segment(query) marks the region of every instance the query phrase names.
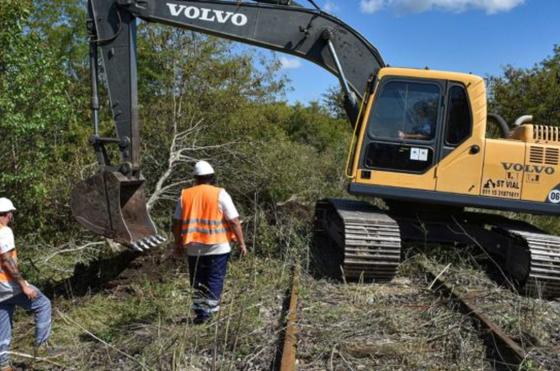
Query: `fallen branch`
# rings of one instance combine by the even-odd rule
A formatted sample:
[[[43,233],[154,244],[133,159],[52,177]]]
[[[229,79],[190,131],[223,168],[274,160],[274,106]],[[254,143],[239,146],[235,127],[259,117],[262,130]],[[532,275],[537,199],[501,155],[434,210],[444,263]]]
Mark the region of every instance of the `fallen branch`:
[[[35,361],[45,362],[64,369],[65,369],[69,368],[59,363],[55,362],[51,360],[47,357],[37,357],[30,354],[18,352],[11,351],[7,351],[3,353],[6,354],[24,358],[31,359]]]
[[[178,189],[191,183],[191,180],[182,180],[169,184],[167,184],[173,177],[175,170],[179,165],[193,163],[199,160],[198,156],[192,156],[191,154],[198,151],[208,151],[230,147],[238,143],[237,141],[213,145],[197,146],[196,140],[202,128],[202,120],[195,121],[192,117],[189,128],[183,131],[179,131],[178,124],[178,120],[182,115],[181,111],[182,109],[180,104],[174,109],[173,132],[173,137],[169,149],[169,155],[167,161],[167,167],[158,180],[154,189],[147,202],[147,207],[149,211],[160,200],[175,200],[177,197]]]
[[[450,268],[451,264],[450,262],[440,273],[439,273],[428,287],[429,290],[431,290],[433,286],[442,275]]]
[[[64,249],[57,251],[46,257],[43,261],[43,263],[46,263],[54,257],[60,254],[79,251],[84,250],[93,246],[99,245],[103,245],[105,243],[103,242],[89,242],[84,245],[73,248]]]

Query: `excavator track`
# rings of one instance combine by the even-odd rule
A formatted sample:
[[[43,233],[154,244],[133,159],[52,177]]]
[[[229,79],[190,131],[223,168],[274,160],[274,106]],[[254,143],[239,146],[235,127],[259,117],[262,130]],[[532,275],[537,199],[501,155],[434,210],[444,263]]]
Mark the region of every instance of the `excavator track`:
[[[401,240],[399,226],[394,220],[381,210],[367,203],[358,201],[334,199],[326,199],[318,202],[316,207],[315,254],[323,267],[335,274],[343,274],[347,280],[384,281],[391,280],[396,274],[401,258]]]
[[[492,214],[464,212],[451,209],[432,212],[426,206],[410,205],[386,212],[366,202],[335,199],[327,199],[318,202],[316,206],[314,256],[322,270],[330,276],[342,276],[349,280],[380,281],[391,280],[396,274],[400,261],[402,245],[428,242],[460,246],[477,244],[495,258],[501,272],[517,283],[517,287],[523,292],[545,298],[560,298],[560,236],[550,235],[527,223]]]
[[[530,294],[546,297],[560,297],[560,237],[543,233],[514,228],[500,227],[499,230],[503,233],[505,233],[519,241],[520,245],[526,249],[530,258],[527,277],[522,289]]]

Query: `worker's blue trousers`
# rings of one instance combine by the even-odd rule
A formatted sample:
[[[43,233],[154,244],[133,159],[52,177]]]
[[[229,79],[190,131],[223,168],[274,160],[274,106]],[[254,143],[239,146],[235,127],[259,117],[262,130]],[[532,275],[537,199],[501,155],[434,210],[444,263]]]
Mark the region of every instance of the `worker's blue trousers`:
[[[33,313],[35,324],[35,346],[43,344],[49,337],[51,330],[51,304],[49,299],[38,290],[38,297],[34,300],[30,300],[25,294],[21,293],[9,299],[0,302],[0,367],[5,367],[9,362],[9,350],[11,339],[13,314],[16,306],[18,306],[29,312]]]
[[[188,256],[189,272],[191,287],[194,288],[192,309],[199,318],[207,318],[219,310],[220,299],[223,288],[224,280],[227,270],[227,265],[230,253],[218,255],[194,256]]]

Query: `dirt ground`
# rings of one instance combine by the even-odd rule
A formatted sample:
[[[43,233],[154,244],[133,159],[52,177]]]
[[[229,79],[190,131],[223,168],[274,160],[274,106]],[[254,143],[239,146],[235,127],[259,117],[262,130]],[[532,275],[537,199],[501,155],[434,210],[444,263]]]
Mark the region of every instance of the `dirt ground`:
[[[139,256],[115,278],[102,282],[103,271],[93,288],[73,295],[70,287],[66,295],[55,297],[53,344],[64,350],[62,356],[46,359],[31,366],[27,358],[15,355],[14,359],[22,369],[49,370],[67,369],[82,370],[264,370],[273,368],[283,332],[281,315],[290,280],[290,264],[281,260],[251,257],[245,259],[233,258],[230,265],[220,314],[205,326],[195,326],[190,321],[191,294],[185,262],[165,258],[164,252],[157,250],[148,255]],[[297,357],[299,370],[492,370],[495,366],[487,357],[487,350],[470,318],[461,314],[444,298],[440,298],[427,288],[429,284],[418,267],[417,259],[427,259],[437,272],[447,260],[416,255],[402,263],[397,279],[383,284],[349,283],[316,278],[304,272],[301,278],[300,301],[298,311],[298,338]],[[465,292],[480,290],[486,292],[478,302],[508,333],[522,344],[529,354],[524,370],[560,370],[558,357],[560,341],[560,303],[525,297],[491,281],[477,266],[454,262],[444,277]],[[13,349],[30,355],[33,328],[30,316],[20,312],[17,316]]]

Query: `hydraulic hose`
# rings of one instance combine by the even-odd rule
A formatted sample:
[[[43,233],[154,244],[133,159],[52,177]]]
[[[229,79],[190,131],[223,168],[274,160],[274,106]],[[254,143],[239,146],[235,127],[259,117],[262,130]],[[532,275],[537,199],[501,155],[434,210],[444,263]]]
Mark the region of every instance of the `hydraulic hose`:
[[[510,134],[510,130],[508,125],[504,118],[499,115],[495,113],[488,113],[487,116],[488,118],[492,119],[499,124],[500,130],[503,138],[507,138]]]

